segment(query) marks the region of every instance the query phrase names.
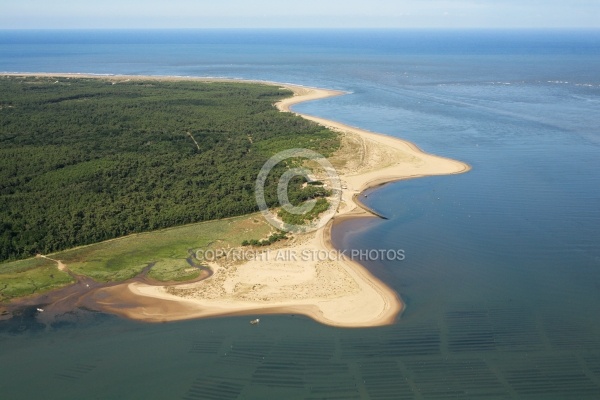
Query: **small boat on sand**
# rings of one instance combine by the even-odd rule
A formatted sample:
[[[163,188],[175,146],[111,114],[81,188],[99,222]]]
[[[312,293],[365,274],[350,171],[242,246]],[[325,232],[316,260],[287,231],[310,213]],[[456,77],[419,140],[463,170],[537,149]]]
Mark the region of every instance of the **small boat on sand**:
[[[260,319],[256,318],[258,319],[251,320],[250,323],[250,324],[254,325],[258,325],[260,323]]]

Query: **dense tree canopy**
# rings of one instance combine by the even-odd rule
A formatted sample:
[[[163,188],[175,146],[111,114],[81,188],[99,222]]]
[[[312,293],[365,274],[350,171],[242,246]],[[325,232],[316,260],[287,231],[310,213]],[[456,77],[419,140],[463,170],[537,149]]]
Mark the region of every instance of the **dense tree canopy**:
[[[40,78],[1,77],[0,82],[0,261],[28,257],[40,252],[46,253],[117,237],[131,233],[249,213],[257,210],[254,194],[255,179],[264,162],[276,152],[295,147],[311,148],[327,155],[337,148],[338,140],[333,132],[294,115],[277,111],[272,103],[292,93],[273,86],[253,84],[142,80],[112,82],[108,79]],[[270,178],[267,199],[273,203],[277,181]]]

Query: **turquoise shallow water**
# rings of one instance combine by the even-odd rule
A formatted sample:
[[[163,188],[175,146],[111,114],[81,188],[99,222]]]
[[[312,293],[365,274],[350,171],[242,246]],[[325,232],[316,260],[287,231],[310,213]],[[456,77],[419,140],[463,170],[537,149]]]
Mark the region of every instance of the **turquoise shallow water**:
[[[212,399],[258,398],[370,398],[375,399],[600,398],[600,108],[600,34],[596,32],[481,33],[447,32],[285,32],[276,39],[269,32],[225,32],[113,33],[0,33],[0,71],[41,71],[213,76],[272,80],[347,90],[351,95],[296,106],[297,110],[411,140],[427,151],[468,162],[474,168],[468,174],[410,180],[380,187],[364,201],[390,219],[344,222],[333,231],[338,248],[404,249],[406,260],[369,263],[368,268],[395,288],[407,303],[407,310],[395,325],[383,328],[348,330],[325,327],[299,316],[267,316],[254,328],[243,317],[154,325],[140,324],[105,315],[82,312],[65,317],[65,322],[51,327],[38,326],[32,316],[0,325],[0,388],[3,398],[167,398]]]

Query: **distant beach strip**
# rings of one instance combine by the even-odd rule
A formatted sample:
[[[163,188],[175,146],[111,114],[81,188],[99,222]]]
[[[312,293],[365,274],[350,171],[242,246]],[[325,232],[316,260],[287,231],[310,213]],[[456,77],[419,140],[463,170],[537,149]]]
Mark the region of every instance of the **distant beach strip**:
[[[137,320],[159,322],[218,316],[278,314],[301,314],[327,325],[342,327],[368,327],[392,324],[405,307],[398,294],[359,263],[347,258],[302,260],[280,259],[274,255],[267,262],[257,259],[234,263],[216,260],[209,264],[214,273],[208,278],[198,282],[159,286],[137,282],[117,284],[92,291],[81,300],[82,304]],[[267,251],[300,254],[304,252],[335,252],[331,240],[331,230],[334,223],[350,218],[374,217],[373,213],[361,205],[358,199],[361,193],[370,188],[394,181],[427,176],[457,174],[469,171],[471,166],[462,162],[425,153],[410,142],[306,114],[295,113],[306,119],[338,132],[341,138],[342,147],[331,159],[343,183],[342,200],[335,216],[326,226],[312,233],[300,235],[285,243],[272,246]],[[42,76],[123,80],[182,80],[256,83],[272,85],[293,91],[295,95],[274,105],[282,112],[293,112],[291,107],[299,103],[343,95],[344,92],[272,82],[231,79],[189,77],[123,76],[80,74],[9,74],[15,76]]]

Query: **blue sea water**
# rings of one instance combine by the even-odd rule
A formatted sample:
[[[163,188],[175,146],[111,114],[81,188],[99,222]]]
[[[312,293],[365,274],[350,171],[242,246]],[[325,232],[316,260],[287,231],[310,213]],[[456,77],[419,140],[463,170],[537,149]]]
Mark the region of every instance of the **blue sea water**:
[[[399,292],[408,305],[405,314],[391,327],[349,330],[326,327],[299,316],[267,316],[257,330],[240,317],[146,326],[108,316],[91,316],[44,329],[25,316],[18,328],[0,325],[1,398],[145,398],[230,399],[240,398],[339,399],[600,398],[600,61],[600,31],[252,31],[218,30],[212,31],[0,31],[0,71],[204,76],[270,80],[345,90],[351,95],[298,105],[297,110],[413,141],[426,151],[464,161],[474,168],[467,174],[396,182],[374,190],[364,202],[390,219],[350,221],[335,226],[335,245],[342,249],[404,249],[406,260],[372,262],[366,266]]]

